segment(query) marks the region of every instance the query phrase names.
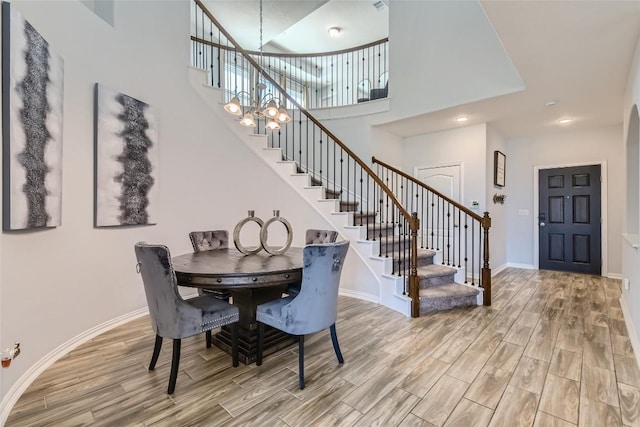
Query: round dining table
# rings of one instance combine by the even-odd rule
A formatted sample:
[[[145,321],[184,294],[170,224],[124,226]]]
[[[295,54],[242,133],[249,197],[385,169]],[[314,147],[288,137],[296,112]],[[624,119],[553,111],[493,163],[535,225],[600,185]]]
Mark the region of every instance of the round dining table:
[[[256,309],[257,305],[282,297],[289,284],[298,284],[302,281],[303,258],[303,248],[291,247],[286,253],[279,255],[271,255],[263,251],[247,256],[233,248],[195,252],[177,256],[172,259],[178,285],[213,290],[228,290],[232,298],[232,303],[238,307],[240,316],[238,336],[239,360],[245,364],[253,363],[256,357],[258,325],[256,319]],[[265,325],[264,354],[268,355],[297,342],[295,338],[278,330]],[[213,336],[213,344],[231,354],[231,334],[228,327],[222,327],[221,331]]]

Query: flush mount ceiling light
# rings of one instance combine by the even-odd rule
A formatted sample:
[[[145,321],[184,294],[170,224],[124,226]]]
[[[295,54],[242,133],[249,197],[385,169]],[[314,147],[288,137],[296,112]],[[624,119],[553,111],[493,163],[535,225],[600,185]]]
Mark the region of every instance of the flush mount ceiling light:
[[[558,123],[563,125],[571,123],[574,120],[570,118],[565,118],[563,119],[558,120]]]
[[[332,27],[328,29],[328,34],[329,32],[330,37],[334,38],[338,38],[339,37],[341,32],[341,28],[337,27]]]
[[[457,117],[456,120],[459,123],[463,123],[469,120],[470,119],[466,116],[459,116],[461,117]]]

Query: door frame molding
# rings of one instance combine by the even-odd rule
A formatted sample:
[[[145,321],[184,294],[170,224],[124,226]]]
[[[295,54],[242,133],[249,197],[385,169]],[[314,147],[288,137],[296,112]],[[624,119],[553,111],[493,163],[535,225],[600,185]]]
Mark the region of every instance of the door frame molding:
[[[460,200],[458,202],[466,206],[464,202],[464,161],[455,161],[451,162],[436,163],[427,165],[417,166],[414,167],[413,176],[414,178],[418,179],[418,170],[423,169],[443,167],[447,167],[458,166],[460,169],[459,196]]]
[[[550,169],[581,166],[600,165],[601,169],[601,253],[602,260],[601,271],[601,277],[608,277],[608,222],[607,206],[608,202],[607,182],[608,178],[607,173],[607,160],[596,161],[560,164],[548,165],[534,165],[533,176],[533,237],[533,247],[534,253],[533,264],[535,269],[539,269],[539,228],[538,224],[539,206],[539,171],[543,169]]]

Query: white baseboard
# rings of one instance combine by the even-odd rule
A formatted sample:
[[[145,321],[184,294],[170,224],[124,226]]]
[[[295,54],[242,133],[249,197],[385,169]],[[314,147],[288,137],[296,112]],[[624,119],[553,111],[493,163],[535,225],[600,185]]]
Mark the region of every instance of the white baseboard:
[[[496,268],[492,268],[491,270],[491,274],[492,276],[496,275],[502,271],[509,267],[509,265],[505,263],[500,266]]]
[[[62,344],[50,352],[29,368],[12,386],[0,402],[0,426],[4,425],[13,407],[20,397],[37,377],[56,361],[78,346],[111,329],[148,314],[148,306],[110,320],[85,331]]]
[[[636,359],[636,363],[639,368],[640,366],[640,342],[637,333],[633,324],[628,305],[624,292],[623,292],[620,299],[620,303],[625,321],[630,340],[634,353]]]
[[[534,265],[530,264],[509,263],[508,263],[507,262],[507,267],[517,268],[526,269],[535,270],[537,269]]]
[[[620,273],[608,273],[604,276],[608,278],[622,280],[622,274]]]
[[[363,300],[377,304],[379,304],[379,297],[376,295],[354,290],[346,289],[339,289],[339,295],[350,297]]]

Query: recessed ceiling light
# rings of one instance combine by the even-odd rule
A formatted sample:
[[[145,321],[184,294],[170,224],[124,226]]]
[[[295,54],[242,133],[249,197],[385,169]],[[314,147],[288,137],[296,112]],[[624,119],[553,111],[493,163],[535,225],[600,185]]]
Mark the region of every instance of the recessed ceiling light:
[[[551,100],[545,103],[546,108],[547,107],[552,107],[556,105],[559,102],[555,100]]]
[[[456,121],[460,123],[463,123],[469,120],[470,119],[466,116],[461,116],[457,118],[456,117]]]
[[[568,124],[572,122],[573,120],[570,118],[564,118],[566,119],[562,119],[558,120],[558,123],[561,124]]]
[[[332,27],[328,29],[328,30],[330,37],[334,38],[338,38],[339,37],[341,32],[341,28],[337,27]]]

